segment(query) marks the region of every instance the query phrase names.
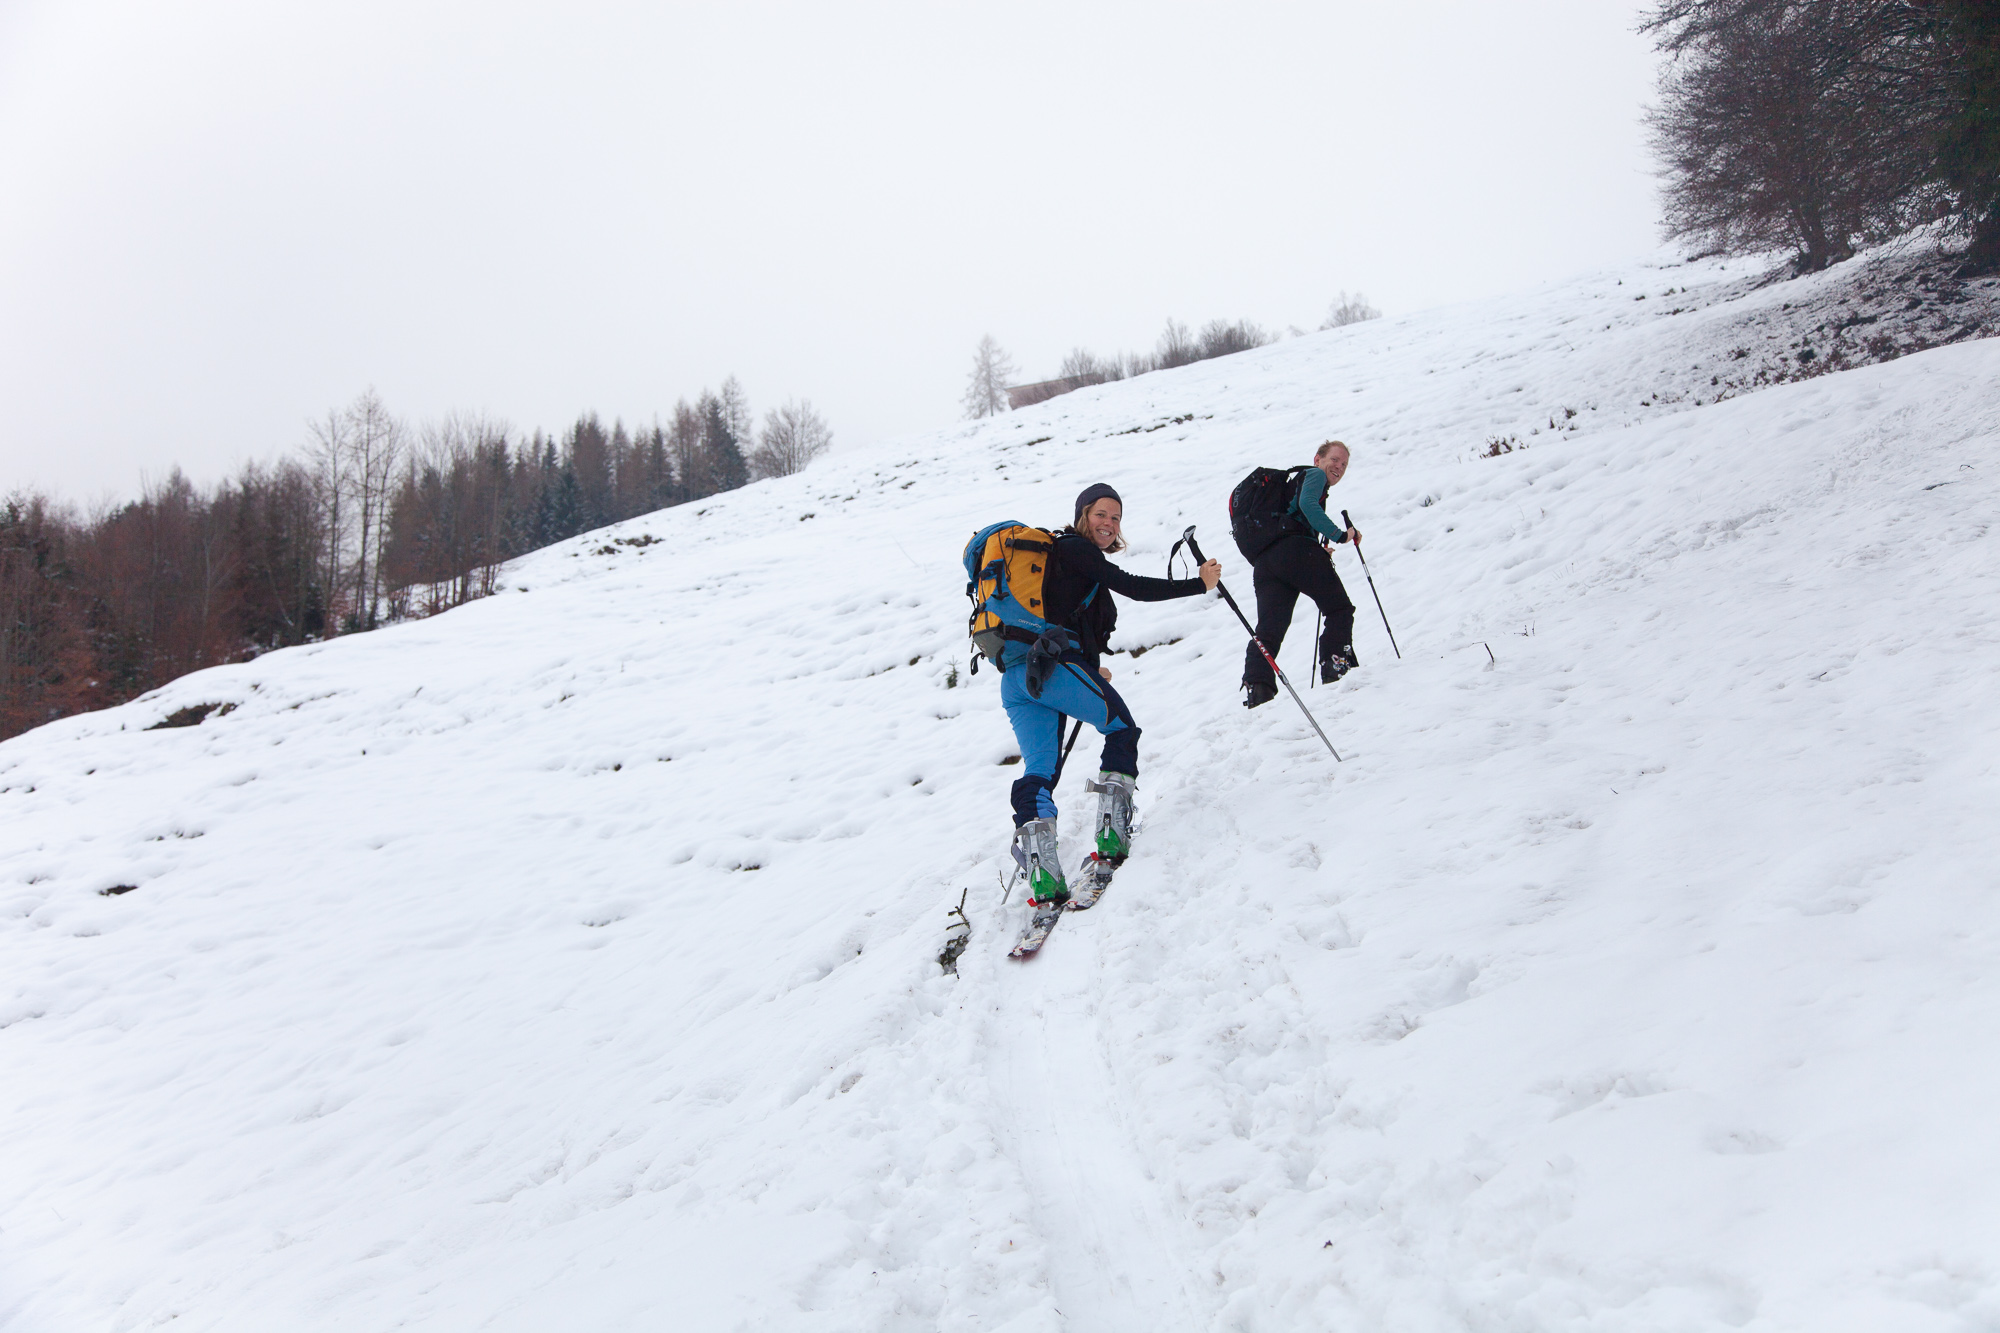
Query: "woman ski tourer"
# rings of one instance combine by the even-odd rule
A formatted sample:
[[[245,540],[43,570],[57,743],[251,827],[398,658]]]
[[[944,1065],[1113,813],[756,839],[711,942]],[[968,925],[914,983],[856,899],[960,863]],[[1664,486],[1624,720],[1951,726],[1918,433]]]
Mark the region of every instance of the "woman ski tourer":
[[[1088,786],[1100,796],[1096,858],[1115,866],[1128,853],[1140,727],[1099,661],[1117,621],[1113,593],[1143,601],[1160,601],[1203,594],[1219,583],[1220,566],[1213,558],[1200,566],[1195,578],[1164,579],[1136,576],[1110,563],[1106,555],[1122,550],[1122,499],[1111,485],[1098,482],[1077,496],[1072,524],[1054,535],[1041,583],[1042,617],[1055,628],[1026,653],[1010,654],[1002,682],[1002,701],[1019,743],[1025,774],[1012,785],[1016,859],[1029,874],[1031,904],[1060,907],[1070,898],[1057,849],[1057,810],[1052,791],[1059,767],[1062,718],[1080,719],[1104,735],[1098,780]]]

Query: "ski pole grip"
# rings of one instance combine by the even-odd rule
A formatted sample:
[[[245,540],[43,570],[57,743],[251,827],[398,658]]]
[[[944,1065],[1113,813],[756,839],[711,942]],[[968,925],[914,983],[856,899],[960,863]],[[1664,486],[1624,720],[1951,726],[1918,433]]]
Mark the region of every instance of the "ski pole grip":
[[[1344,508],[1341,512],[1344,522],[1349,529],[1353,529],[1354,525],[1347,511]]]
[[[1189,525],[1183,535],[1183,540],[1187,545],[1190,552],[1198,565],[1207,562],[1194,536],[1195,530],[1195,525]]]

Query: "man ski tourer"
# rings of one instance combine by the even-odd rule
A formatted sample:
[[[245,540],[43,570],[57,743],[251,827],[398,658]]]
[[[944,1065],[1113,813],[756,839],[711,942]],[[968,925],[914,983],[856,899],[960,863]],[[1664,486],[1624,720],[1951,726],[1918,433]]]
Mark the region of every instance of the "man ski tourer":
[[[1122,500],[1114,488],[1099,482],[1077,496],[1072,525],[1052,535],[1041,577],[1039,615],[1050,625],[1026,651],[1007,651],[1000,694],[1022,754],[1024,776],[1012,784],[1016,858],[1028,873],[1031,905],[1060,909],[1070,898],[1057,849],[1057,809],[1052,792],[1060,764],[1062,718],[1080,719],[1104,735],[1098,780],[1089,787],[1101,797],[1095,858],[1114,867],[1128,853],[1140,728],[1099,661],[1117,621],[1113,593],[1145,602],[1200,595],[1218,584],[1221,568],[1213,558],[1199,567],[1197,578],[1163,579],[1133,575],[1105,558],[1122,549]]]
[[[1239,485],[1231,500],[1232,528],[1239,549],[1252,566],[1257,615],[1256,636],[1275,658],[1285,636],[1300,593],[1314,600],[1325,619],[1318,647],[1321,683],[1333,683],[1358,664],[1352,643],[1354,610],[1323,542],[1360,544],[1361,534],[1350,526],[1344,529],[1329,516],[1325,502],[1328,490],[1340,481],[1351,459],[1346,444],[1329,440],[1316,450],[1312,465],[1296,467],[1286,473],[1260,468]],[[1276,697],[1277,685],[1271,665],[1253,642],[1246,650],[1242,684],[1245,707],[1256,708]]]

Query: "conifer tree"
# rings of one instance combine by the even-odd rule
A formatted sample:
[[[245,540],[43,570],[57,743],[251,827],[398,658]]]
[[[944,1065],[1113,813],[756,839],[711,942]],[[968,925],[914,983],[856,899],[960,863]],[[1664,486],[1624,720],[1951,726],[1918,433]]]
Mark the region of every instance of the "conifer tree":
[[[568,451],[577,486],[579,532],[605,525],[611,519],[612,479],[609,439],[595,412],[582,415],[572,429]]]
[[[741,446],[729,420],[729,411],[723,400],[716,395],[704,394],[702,400],[702,444],[705,466],[712,493],[739,488],[748,482],[748,468]]]
[[[634,453],[640,470],[639,492],[643,511],[657,510],[673,503],[673,477],[667,449],[667,435],[656,419],[650,430],[643,433],[635,443]]]
[[[725,378],[717,395],[731,436],[740,450],[749,448],[755,437],[755,424],[746,392],[737,377],[732,374]]]
[[[557,483],[554,488],[549,511],[550,542],[561,541],[585,531],[584,504],[578,477],[573,462],[566,461],[559,470]]]

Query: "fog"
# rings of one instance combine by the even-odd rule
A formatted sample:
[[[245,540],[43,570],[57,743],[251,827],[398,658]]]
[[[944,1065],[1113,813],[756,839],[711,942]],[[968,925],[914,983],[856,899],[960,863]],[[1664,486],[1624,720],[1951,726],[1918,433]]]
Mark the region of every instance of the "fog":
[[[560,430],[584,410],[645,422],[734,372],[758,411],[808,397],[848,448],[957,417],[975,343],[991,332],[1029,380],[1051,376],[1067,350],[1150,350],[1167,317],[1316,329],[1338,291],[1360,291],[1391,314],[1531,285],[1656,245],[1654,186],[1639,119],[1655,63],[1628,4],[1579,0],[1508,6],[1449,0],[1420,7],[1168,4],[580,6],[358,3],[315,7],[198,3],[0,3],[0,491],[36,485],[82,501],[124,496],[177,462],[200,482],[300,444],[306,420],[372,386],[406,419],[477,409],[526,429]]]

